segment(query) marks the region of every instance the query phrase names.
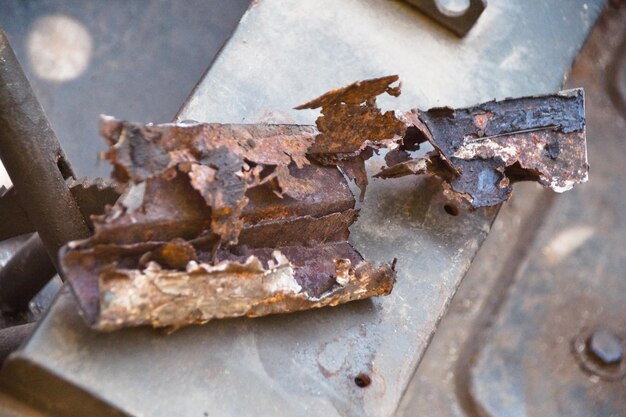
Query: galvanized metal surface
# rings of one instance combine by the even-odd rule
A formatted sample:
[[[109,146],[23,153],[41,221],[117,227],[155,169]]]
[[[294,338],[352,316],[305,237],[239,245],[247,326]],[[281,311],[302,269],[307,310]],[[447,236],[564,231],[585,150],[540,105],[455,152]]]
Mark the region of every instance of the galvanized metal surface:
[[[394,293],[385,299],[361,302],[326,310],[253,320],[237,319],[182,330],[166,337],[152,330],[140,329],[103,335],[89,331],[77,315],[75,303],[66,291],[60,296],[27,345],[15,355],[3,373],[17,387],[28,388],[28,376],[36,374],[47,383],[37,386],[39,396],[55,395],[54,382],[62,380],[108,402],[113,408],[137,415],[342,415],[391,415],[436,326],[496,213],[484,209],[471,213],[447,214],[439,182],[429,179],[403,178],[391,185],[379,179],[371,182],[359,222],[353,228],[352,242],[366,257],[380,261],[398,255],[399,279]],[[457,107],[491,99],[557,90],[563,76],[598,12],[598,3],[558,2],[549,7],[540,2],[521,5],[493,1],[469,36],[460,41],[402,3],[383,1],[263,1],[253,4],[230,42],[181,112],[180,119],[234,122],[263,120],[313,122],[315,113],[283,111],[332,87],[355,80],[399,71],[405,81],[404,93],[394,107],[430,107],[441,103]],[[382,159],[373,159],[368,166],[370,172],[382,166]],[[74,397],[65,395],[66,405]]]

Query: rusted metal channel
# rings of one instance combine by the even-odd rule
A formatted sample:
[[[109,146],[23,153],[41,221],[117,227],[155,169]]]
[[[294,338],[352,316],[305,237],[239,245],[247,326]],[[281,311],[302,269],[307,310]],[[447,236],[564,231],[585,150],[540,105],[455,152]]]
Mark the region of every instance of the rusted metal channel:
[[[392,262],[374,266],[364,260],[347,242],[348,228],[357,218],[353,197],[337,168],[312,165],[305,155],[317,132],[312,126],[199,124],[193,125],[140,125],[106,118],[101,121],[102,132],[111,147],[104,155],[114,166],[113,174],[123,194],[116,204],[95,220],[95,235],[87,240],[69,244],[62,263],[88,320],[95,329],[110,330],[125,326],[148,324],[173,328],[223,317],[258,316],[332,305],[391,292],[395,277]]]

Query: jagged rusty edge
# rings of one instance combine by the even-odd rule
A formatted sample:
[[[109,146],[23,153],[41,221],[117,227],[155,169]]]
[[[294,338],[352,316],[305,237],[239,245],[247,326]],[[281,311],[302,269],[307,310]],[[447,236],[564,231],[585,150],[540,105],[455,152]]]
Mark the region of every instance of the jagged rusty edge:
[[[396,125],[380,117],[381,113],[375,106],[375,95],[384,93],[389,85],[397,80],[397,75],[355,83],[342,89],[334,90],[296,109],[322,107],[322,114],[316,122],[320,131],[311,147],[316,151],[312,157],[325,163],[334,163],[344,168],[344,173],[361,188],[361,200],[367,184],[363,152],[368,146],[372,149],[388,148],[393,151],[402,150],[410,129],[415,129],[422,135],[421,142],[429,142],[435,149],[424,157],[400,162],[383,168],[375,177],[390,178],[414,174],[432,174],[440,177],[450,184],[448,192],[471,203],[474,208],[499,204],[510,197],[512,181],[533,180],[558,192],[569,190],[576,184],[587,181],[588,175],[584,122],[584,96],[581,89],[569,90],[550,95],[493,101],[462,109],[436,108],[423,112],[418,110],[396,113],[387,112],[384,116],[391,116],[403,125],[403,129],[388,131],[386,136],[380,137],[380,124]],[[345,119],[362,128],[358,132],[348,134],[341,129],[334,141],[347,137],[346,141],[361,144],[358,148],[352,148],[347,152],[336,152],[336,145],[329,141],[329,132],[345,123]],[[398,95],[400,91],[398,86],[391,95]]]
[[[155,168],[157,175],[149,174],[134,180],[128,175],[125,193],[117,204],[105,216],[101,217],[94,238],[87,241],[71,243],[63,253],[64,269],[69,277],[86,277],[93,275],[96,279],[95,288],[89,279],[69,279],[80,298],[85,316],[93,327],[110,330],[111,326],[102,324],[104,307],[116,297],[111,298],[111,292],[105,292],[106,282],[101,280],[102,276],[120,277],[127,272],[138,278],[136,284],[147,276],[149,270],[150,280],[158,279],[158,275],[187,274],[179,269],[199,263],[193,254],[194,248],[181,238],[170,242],[150,242],[135,244],[123,240],[119,243],[111,242],[109,238],[98,241],[108,221],[137,215],[147,201],[151,200],[147,183],[161,177],[167,184],[174,178],[181,178],[186,166],[172,177],[169,165],[163,163]],[[319,296],[315,295],[295,294],[286,297],[290,301],[285,305],[286,311],[282,311],[280,307],[258,307],[265,305],[262,303],[246,314],[251,316],[268,314],[275,312],[283,312],[336,304],[375,295],[385,295],[391,290],[395,277],[392,265],[385,265],[375,268],[362,260],[353,268],[347,268],[339,253],[334,256],[330,252],[314,262],[338,262],[343,265],[340,271],[336,272],[338,282],[347,280],[347,276],[358,277],[361,284],[354,286],[357,281],[349,280],[342,286]],[[289,220],[284,224],[288,227],[314,227],[313,240],[305,244],[323,245],[327,238],[347,240],[347,226],[355,220],[357,211],[351,210],[318,218],[304,216]],[[250,236],[262,235],[264,230],[272,230],[273,222],[260,222],[246,230]],[[124,141],[123,132],[119,129],[125,123],[109,119],[114,125],[114,131],[119,133],[108,142],[114,146]],[[135,323],[132,318],[122,312],[113,319],[118,328]],[[168,321],[166,325],[176,327],[192,323],[206,321],[186,317],[177,324]],[[237,261],[224,261],[220,263],[231,269],[230,279],[235,280],[239,276],[231,270],[237,266]],[[328,229],[337,222],[345,222],[345,233],[339,233],[341,228]],[[289,174],[284,170],[268,175],[269,180]],[[163,139],[154,131],[160,126],[150,126],[151,139]],[[353,253],[349,257],[363,259],[346,243],[344,245]],[[109,154],[109,159],[119,162],[118,155]],[[109,260],[98,254],[103,250],[108,253]],[[280,300],[284,297],[278,293],[271,299]],[[152,233],[144,234],[147,239],[151,239]],[[300,267],[294,267],[293,270],[300,274]],[[128,269],[129,262],[137,267]],[[203,267],[210,269],[210,265],[205,263]],[[290,159],[298,166],[298,160]],[[315,226],[319,223],[326,228]],[[167,192],[163,197],[172,195]],[[264,271],[262,275],[267,275],[268,271]],[[125,227],[124,222],[118,226]],[[114,229],[108,232],[117,233]],[[307,236],[302,236],[303,242]],[[150,221],[149,215],[145,220]],[[94,242],[97,246],[91,247]],[[326,272],[320,272],[325,276]]]
[[[518,181],[533,180],[558,192],[570,189],[576,184],[588,181],[588,170],[585,133],[584,94],[582,89],[574,89],[547,95],[492,101],[462,109],[432,109],[418,114],[420,118],[428,128],[441,151],[459,171],[460,175],[449,182],[452,190],[461,195],[469,195],[473,207],[491,206],[504,202],[510,197],[512,189],[511,184]]]
[[[239,220],[247,203],[246,190],[267,182],[271,184],[279,196],[285,195],[298,199],[305,199],[314,187],[312,180],[293,178],[287,167],[292,164],[300,168],[310,163],[305,155],[316,131],[314,127],[293,125],[172,124],[156,125],[141,125],[118,120],[104,115],[101,119],[101,130],[111,148],[102,155],[114,165],[113,176],[122,184],[142,182],[158,176],[171,177],[179,172],[189,176],[192,185],[205,200],[211,211],[213,232],[225,244],[235,244],[243,223]]]
[[[357,156],[369,146],[374,147],[382,146],[389,147],[402,136],[405,126],[401,121],[397,119],[393,111],[382,113],[376,105],[376,97],[381,94],[386,93],[392,96],[398,96],[401,90],[400,86],[391,86],[400,78],[396,75],[356,82],[348,86],[328,92],[321,96],[309,102],[296,107],[296,109],[310,109],[321,108],[321,114],[316,121],[318,132],[307,153],[314,158],[319,154],[318,158],[322,163],[325,157],[337,161],[353,158]]]
[[[99,278],[100,294],[100,315],[93,328],[109,331],[128,326],[151,325],[155,327],[165,327],[176,328],[191,324],[201,324],[214,319],[245,316],[255,317],[334,305],[378,295],[389,295],[395,280],[392,264],[385,264],[375,269],[368,262],[362,262],[352,268],[348,259],[336,259],[336,287],[318,297],[307,294],[295,279],[294,268],[279,250],[273,252],[274,261],[265,269],[257,257],[251,256],[242,263],[226,261],[213,265],[190,263],[185,271],[164,271],[155,263],[151,263],[142,271],[121,269],[100,274]]]
[[[499,117],[506,119],[509,115],[506,114],[510,107],[516,103],[535,99],[537,98],[525,98],[502,102],[491,102],[472,108],[455,110],[451,109],[435,109],[428,112],[423,112],[415,111],[397,116],[392,112],[381,114],[379,109],[375,107],[375,98],[367,96],[373,91],[378,93],[383,92],[387,92],[393,95],[399,94],[399,88],[389,91],[389,84],[381,88],[382,82],[396,82],[392,77],[388,79],[382,79],[360,82],[348,87],[328,94],[308,105],[318,104],[322,104],[324,116],[317,120],[320,133],[315,138],[316,143],[322,135],[327,134],[329,127],[333,128],[332,124],[326,124],[324,117],[328,117],[328,112],[330,108],[331,119],[337,117],[337,114],[333,114],[334,108],[340,108],[339,115],[347,116],[348,120],[353,123],[364,115],[363,126],[358,125],[367,131],[371,126],[373,134],[372,139],[366,135],[362,135],[358,139],[356,150],[349,148],[350,152],[335,152],[331,149],[325,149],[321,156],[326,156],[337,161],[349,161],[357,157],[362,157],[364,152],[368,149],[373,149],[386,147],[393,149],[401,149],[409,145],[404,141],[408,139],[410,129],[416,129],[422,136],[417,139],[413,146],[419,146],[420,143],[427,141],[433,145],[434,149],[423,162],[412,162],[416,165],[412,169],[408,169],[408,173],[424,172],[433,173],[443,177],[447,177],[451,185],[451,190],[458,193],[458,190],[454,189],[454,181],[458,181],[464,174],[463,165],[459,166],[459,161],[464,161],[464,163],[476,163],[489,158],[502,160],[498,155],[490,155],[487,153],[484,155],[474,154],[466,161],[461,158],[468,155],[456,153],[460,147],[459,143],[464,144],[468,137],[473,144],[477,141],[484,141],[483,127],[488,132],[490,127],[489,125],[491,117],[495,114]],[[566,114],[562,117],[564,121],[562,125],[553,126],[552,124],[546,126],[545,123],[532,131],[520,131],[518,126],[511,126],[508,131],[505,126],[505,131],[491,136],[489,139],[500,137],[509,137],[517,135],[523,139],[523,134],[532,133],[538,130],[559,129],[563,134],[573,133],[580,133],[580,129],[575,129],[579,124],[580,114],[576,115],[567,119],[570,115]],[[138,281],[130,286],[135,286],[141,284],[141,280],[147,275],[157,273],[148,284],[153,285],[153,281],[160,276],[182,276],[189,273],[189,271],[184,272],[175,270],[165,271],[150,259],[147,259],[148,267],[141,271],[137,269],[132,270],[131,274]],[[444,124],[457,117],[457,113],[463,114],[464,113],[470,115],[462,121],[466,124],[460,123],[460,127],[452,125],[460,131],[452,131],[453,135],[447,135],[442,139],[440,132],[437,132],[438,125],[432,120],[443,120]],[[174,320],[182,325],[192,322],[202,322],[214,317],[220,317],[220,313],[215,311],[213,313],[201,314],[201,317],[183,318],[179,317]],[[102,269],[99,274],[101,279],[103,275],[109,278],[113,277],[116,283],[121,278],[120,273],[127,271],[123,268],[118,268],[113,265]],[[337,267],[335,270],[336,280],[336,284],[341,284],[345,279],[346,270],[345,263],[341,258],[333,259]],[[192,257],[184,257],[184,262],[178,264],[177,269],[186,264],[187,269],[192,268],[191,272],[197,271],[193,269],[197,263]],[[494,170],[501,169],[502,175],[507,174],[506,167],[498,166],[496,161],[492,161],[489,167]],[[162,317],[156,321],[152,319],[149,321],[154,325],[172,325],[170,320],[163,321]],[[277,301],[276,297],[280,300],[284,300],[286,296],[284,293],[269,297],[273,303]],[[238,315],[261,315],[250,308],[244,312],[239,312]],[[549,105],[545,104],[539,103],[538,107],[545,113],[546,107],[550,108],[550,103],[551,95],[545,100],[549,102]],[[280,308],[278,303],[273,305],[275,306],[266,308],[269,312],[279,312]],[[207,171],[205,182],[211,182],[215,173]],[[236,268],[237,262],[231,260],[223,264],[230,268]],[[471,118],[471,122],[478,131],[474,131],[466,126],[468,118]],[[255,271],[262,274],[272,273],[273,264],[268,266],[269,270]],[[486,109],[491,113],[487,114],[483,113],[473,114],[474,109],[482,110]],[[106,299],[99,300],[105,304],[110,303],[112,299],[109,292]],[[529,107],[519,107],[512,110],[519,113],[522,110],[528,112]],[[551,159],[556,159],[558,156],[558,151],[556,156],[552,155],[554,152],[546,147]],[[391,266],[391,273],[387,267],[387,273],[383,275],[393,278],[393,269]],[[210,265],[202,269],[207,273],[217,272],[206,268],[213,268]],[[296,306],[288,306],[286,311],[294,311],[298,309]],[[520,164],[520,171],[528,170],[528,168],[524,165]],[[584,120],[582,123],[582,137],[584,145]],[[157,258],[162,264],[164,259],[161,253]],[[493,106],[502,106],[504,110],[500,116],[500,107],[494,109]],[[158,310],[150,309],[148,311],[160,311],[165,307],[159,306]],[[124,318],[116,317],[115,322],[124,321]],[[188,245],[186,242],[182,241],[177,246]],[[106,282],[100,279],[100,285],[105,286]],[[126,278],[121,281],[128,285],[128,279]],[[387,125],[389,118],[393,118],[393,122]],[[572,109],[558,108],[564,112]],[[272,178],[273,181],[279,174],[274,174]],[[475,204],[474,195],[471,195],[472,201]],[[183,165],[188,159],[182,158]],[[208,194],[213,195],[213,191],[208,190]],[[311,304],[301,308],[311,308]],[[183,166],[181,170],[184,173],[186,168]],[[521,178],[521,173],[514,173]],[[100,291],[100,297],[104,296],[102,291]],[[339,101],[337,98],[338,95],[342,97]],[[307,296],[308,301],[311,301],[311,297]],[[356,268],[361,268],[362,262]],[[505,187],[510,186],[501,182]],[[371,121],[374,125],[367,125]],[[500,122],[496,127],[503,125]],[[156,164],[160,163],[157,157]],[[493,151],[493,145],[489,149]],[[410,168],[406,160],[405,164]],[[261,303],[264,307],[267,303]],[[125,317],[131,321],[131,317]],[[569,97],[569,95],[565,95],[562,97]],[[543,120],[541,116],[537,119]],[[170,244],[165,245],[166,249]],[[248,274],[254,271],[247,271]],[[329,301],[330,304],[336,301]],[[167,170],[162,170],[165,174]],[[337,269],[340,264],[341,269]],[[229,314],[234,314],[231,310]],[[207,166],[212,169],[210,164]],[[181,155],[175,155],[180,158]],[[256,181],[258,184],[262,181]],[[534,110],[531,105],[531,110]],[[354,142],[352,145],[354,149]],[[277,309],[276,311],[271,308]]]

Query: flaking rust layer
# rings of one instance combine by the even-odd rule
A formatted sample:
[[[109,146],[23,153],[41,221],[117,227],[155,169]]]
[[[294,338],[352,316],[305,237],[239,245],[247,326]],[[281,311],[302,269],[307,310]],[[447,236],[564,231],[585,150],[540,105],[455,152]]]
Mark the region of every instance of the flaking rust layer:
[[[93,219],[95,234],[87,240],[72,242],[62,250],[62,268],[78,299],[85,319],[95,329],[108,331],[128,326],[148,325],[173,328],[220,318],[245,316],[254,317],[328,306],[390,293],[395,281],[395,261],[373,267],[348,243],[349,229],[359,215],[346,183],[336,168],[361,189],[360,199],[365,198],[368,179],[364,161],[384,150],[386,165],[374,177],[391,179],[407,175],[436,175],[444,181],[446,194],[472,208],[499,204],[510,197],[512,182],[531,179],[560,192],[588,179],[585,136],[584,99],[581,89],[543,96],[494,101],[463,109],[439,108],[426,111],[382,112],[375,104],[379,94],[400,95],[397,75],[358,82],[330,92],[297,108],[322,108],[316,126],[194,123],[190,124],[140,125],[103,116],[100,128],[110,148],[102,156],[112,163],[121,198],[101,216]],[[424,156],[415,156],[426,143],[431,149]]]
[[[337,164],[359,187],[363,198],[367,181],[363,162],[381,149],[388,149],[385,158],[387,166],[374,176],[381,178],[393,178],[414,174],[436,175],[448,183],[452,194],[468,202],[473,208],[491,206],[504,202],[511,196],[511,184],[517,181],[533,180],[558,192],[566,191],[588,179],[583,89],[573,89],[549,95],[492,101],[468,108],[456,109],[445,107],[423,111],[416,109],[404,112],[389,111],[383,114],[376,106],[375,95],[386,93],[393,96],[400,95],[399,87],[392,87],[398,80],[397,75],[359,82],[327,93],[319,98],[296,108],[321,108],[322,115],[315,121],[320,131],[309,149],[310,156],[320,162]],[[412,157],[424,142],[434,149],[422,157]],[[346,146],[336,146],[337,141]]]
[[[93,328],[107,331],[129,326],[147,325],[175,328],[194,323],[203,323],[215,318],[246,316],[252,317],[329,306],[391,292],[395,279],[394,262],[373,266],[347,243],[348,228],[357,218],[353,197],[339,209],[335,200],[348,190],[346,183],[331,182],[331,190],[325,177],[334,173],[312,165],[305,153],[318,131],[313,126],[192,124],[140,125],[103,117],[100,127],[110,147],[103,155],[114,167],[113,176],[119,184],[121,198],[101,216],[94,218],[94,235],[88,240],[68,244],[62,255],[64,272],[79,300],[84,316]]]

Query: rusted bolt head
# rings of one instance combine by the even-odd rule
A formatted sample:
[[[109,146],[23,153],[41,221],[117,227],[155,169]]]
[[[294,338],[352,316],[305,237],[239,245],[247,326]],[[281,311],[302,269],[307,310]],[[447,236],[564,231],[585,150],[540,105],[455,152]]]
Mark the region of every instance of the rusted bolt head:
[[[622,340],[613,333],[607,330],[595,330],[590,336],[588,342],[589,351],[599,360],[606,365],[613,365],[622,361],[624,354],[624,348]]]

